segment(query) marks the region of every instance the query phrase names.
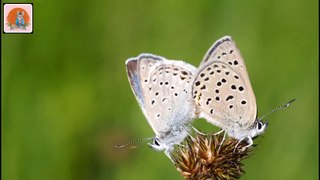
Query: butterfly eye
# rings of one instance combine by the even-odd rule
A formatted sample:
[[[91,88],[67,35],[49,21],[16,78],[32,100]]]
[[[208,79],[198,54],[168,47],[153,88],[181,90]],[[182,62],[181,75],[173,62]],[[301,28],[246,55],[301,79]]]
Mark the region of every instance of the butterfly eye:
[[[155,145],[160,146],[160,145],[157,139],[154,139],[154,143]]]
[[[258,122],[257,126],[258,128],[259,131],[262,127],[263,126],[261,122]]]

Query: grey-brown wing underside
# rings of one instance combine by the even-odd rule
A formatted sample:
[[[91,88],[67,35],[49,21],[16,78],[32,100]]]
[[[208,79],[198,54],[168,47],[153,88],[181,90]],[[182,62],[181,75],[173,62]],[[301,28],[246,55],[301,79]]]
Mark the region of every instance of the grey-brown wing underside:
[[[191,92],[194,75],[196,69],[191,65],[181,61],[167,60],[165,58],[149,54],[141,54],[140,56],[127,60],[127,71],[129,80],[133,91],[140,106],[150,125],[157,135],[167,132],[173,126],[186,123],[195,116],[195,107],[192,98]]]
[[[216,124],[221,123],[232,122],[230,123],[238,122],[242,125],[246,124],[250,125],[255,121],[257,113],[256,100],[251,85],[244,61],[236,45],[229,36],[225,36],[214,43],[204,57],[197,74],[194,86],[193,95],[196,99],[196,103],[200,103],[200,114],[211,120]],[[206,89],[200,89],[205,85]],[[207,102],[210,97],[211,101]]]

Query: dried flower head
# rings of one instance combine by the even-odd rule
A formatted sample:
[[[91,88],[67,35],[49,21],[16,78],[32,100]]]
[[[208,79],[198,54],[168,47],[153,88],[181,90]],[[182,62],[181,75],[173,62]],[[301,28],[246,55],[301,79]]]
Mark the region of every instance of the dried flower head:
[[[172,155],[175,165],[177,169],[185,179],[210,179],[225,180],[238,179],[244,174],[243,165],[240,161],[246,158],[251,154],[252,150],[252,146],[246,148],[247,143],[244,141],[240,142],[237,146],[238,140],[231,138],[227,138],[223,141],[223,132],[218,135],[202,135],[198,134],[195,138],[188,137],[183,145],[176,148]]]

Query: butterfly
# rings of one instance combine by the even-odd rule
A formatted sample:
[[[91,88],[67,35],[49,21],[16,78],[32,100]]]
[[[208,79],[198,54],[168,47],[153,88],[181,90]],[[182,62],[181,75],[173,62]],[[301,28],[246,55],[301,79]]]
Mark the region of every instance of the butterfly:
[[[257,110],[256,99],[252,88],[244,61],[236,45],[230,36],[225,36],[215,42],[207,52],[200,65],[195,78],[192,91],[194,100],[199,111],[199,117],[205,118],[209,122],[225,131],[228,135],[240,141],[247,140],[249,147],[253,144],[252,138],[256,137],[264,132],[268,124],[257,118]]]
[[[195,112],[196,110],[193,98],[192,97],[192,85],[194,81],[194,76],[196,71],[195,67],[182,61],[168,60],[166,58],[150,54],[141,54],[137,57],[131,58],[126,61],[126,65],[127,75],[133,92],[144,115],[155,134],[153,139],[153,143],[148,143],[152,148],[159,151],[164,151],[167,156],[171,159],[170,155],[174,147],[182,142],[188,134],[190,121],[196,116]]]

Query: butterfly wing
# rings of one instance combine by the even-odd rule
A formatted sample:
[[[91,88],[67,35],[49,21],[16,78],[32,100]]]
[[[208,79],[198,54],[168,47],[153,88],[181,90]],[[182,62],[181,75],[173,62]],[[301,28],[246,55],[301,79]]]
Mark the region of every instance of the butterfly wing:
[[[142,110],[154,132],[158,135],[168,132],[172,127],[186,123],[194,117],[195,111],[195,106],[193,102],[191,92],[194,75],[196,70],[192,65],[179,61],[167,60],[162,57],[149,54],[141,54],[139,57],[128,59],[126,63],[127,67],[127,72],[131,87]]]
[[[230,124],[239,123],[240,126],[249,126],[253,124],[256,118],[257,112],[256,102],[244,61],[239,50],[230,37],[226,36],[215,42],[206,54],[197,73],[193,88],[193,96],[200,111],[200,116],[205,118],[210,122],[224,129]]]

